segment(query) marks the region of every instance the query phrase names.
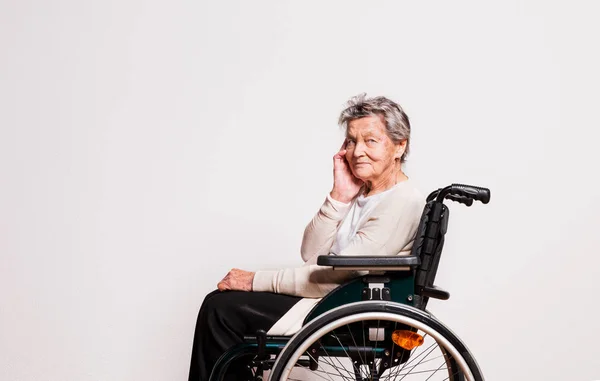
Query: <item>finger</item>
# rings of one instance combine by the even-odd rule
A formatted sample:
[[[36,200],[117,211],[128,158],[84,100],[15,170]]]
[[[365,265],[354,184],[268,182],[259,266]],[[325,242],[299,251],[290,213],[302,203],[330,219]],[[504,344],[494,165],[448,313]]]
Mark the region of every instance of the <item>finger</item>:
[[[228,289],[228,285],[227,282],[222,281],[218,283],[217,287],[220,291],[224,291]]]
[[[334,158],[340,159],[344,157],[347,151],[347,150],[344,149],[340,151],[334,155]]]

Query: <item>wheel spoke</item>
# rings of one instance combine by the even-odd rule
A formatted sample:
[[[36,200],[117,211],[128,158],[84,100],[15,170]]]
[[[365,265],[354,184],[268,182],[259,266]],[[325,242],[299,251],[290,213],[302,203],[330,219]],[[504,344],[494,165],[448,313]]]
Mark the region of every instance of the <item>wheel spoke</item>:
[[[427,379],[424,381],[427,381],[436,373],[444,366],[445,362],[443,362]]]
[[[415,356],[411,350],[411,355],[409,356],[409,360],[403,364],[401,369],[399,370],[401,371],[407,366],[411,364],[418,359],[427,351],[430,351],[427,353],[431,353],[435,348],[433,347],[437,345],[438,344],[434,342],[425,349],[419,354]],[[420,347],[416,347],[418,348],[415,348],[415,353],[417,352]],[[420,360],[423,361],[423,359]],[[425,357],[427,356],[426,354]]]
[[[436,348],[433,348],[428,352],[426,356],[425,356],[416,364],[411,368],[410,367],[411,371],[413,369],[421,363],[424,358],[426,358],[429,353],[434,352],[432,351]],[[404,375],[399,381],[402,381],[406,376],[406,375],[410,374],[410,371]],[[435,343],[430,346],[433,347],[434,344],[435,346]]]
[[[397,345],[392,344],[392,347],[390,359],[390,370],[389,372],[391,376],[391,372],[392,374],[391,368],[393,365],[394,359],[395,361],[394,354],[394,350],[396,346]],[[397,326],[397,322],[394,322],[394,330],[391,332],[393,332],[396,330]],[[386,377],[386,381],[389,377],[389,375],[387,379]]]
[[[355,338],[354,340],[354,335],[351,330],[349,325],[346,325],[347,328],[355,346],[355,347],[359,348],[357,344]],[[360,349],[357,350],[361,364],[365,364],[365,360],[363,360],[360,350]],[[362,369],[360,364],[358,367],[360,376],[362,379]],[[363,333],[364,335],[364,331],[363,329]]]
[[[332,336],[335,337],[339,344],[342,349],[343,349],[351,363],[356,373],[357,371],[360,375],[360,372],[355,365],[353,360],[346,350],[344,345],[342,343],[337,335],[335,335],[335,330],[332,331]],[[362,375],[361,376],[362,378]]]
[[[415,356],[416,353],[420,347],[414,348],[416,349],[411,350],[409,356],[409,360],[403,364],[402,365],[401,367],[399,364],[394,375],[394,380],[397,380],[396,379],[404,369],[405,367],[414,361],[421,356],[423,352],[419,355]],[[422,336],[425,340],[426,335]],[[427,349],[431,348],[434,344],[433,344]]]
[[[318,373],[323,373],[328,375],[329,376],[329,380],[334,381],[330,374],[327,372],[318,369],[314,371],[311,371],[315,373],[318,375],[322,378],[324,379],[326,378],[322,376]],[[308,356],[314,361],[317,362],[317,361],[311,354],[307,352]],[[301,365],[298,365],[298,363],[296,363],[296,366],[298,366],[304,369],[309,369],[310,371],[310,368],[307,368]]]
[[[367,355],[365,334],[365,330],[364,321],[361,321],[362,325],[363,341],[363,346],[365,353],[365,360],[364,364],[368,367],[367,361]],[[365,376],[369,377],[368,376],[368,374],[365,369]],[[360,350],[359,351],[360,353]]]
[[[325,353],[327,357],[331,359],[332,357],[338,360],[338,361],[343,368],[343,366],[338,358],[334,356],[330,356],[325,347],[321,342],[319,339],[319,343],[321,347]],[[337,371],[342,378],[347,379],[347,377],[342,374],[336,366],[332,363],[328,361],[327,362],[328,364]],[[323,359],[322,355],[318,358]],[[350,374],[345,368],[344,370]],[[351,374],[352,377],[355,377],[353,376],[355,375]]]
[[[443,365],[438,368],[434,369],[423,370],[412,372],[403,375],[408,375],[408,374],[412,375],[417,374],[428,373],[432,372],[434,373],[441,369]],[[429,380],[429,379],[431,376],[426,380],[425,381]]]
[[[379,336],[379,334],[380,320],[377,320],[377,328],[375,336],[375,347],[373,355],[373,368],[371,372],[371,377],[376,371],[376,362],[377,364],[376,358],[376,354]]]
[[[460,374],[461,373],[460,369],[456,369],[456,370],[443,380],[441,381],[445,381],[450,380],[451,376],[454,380],[454,377]]]

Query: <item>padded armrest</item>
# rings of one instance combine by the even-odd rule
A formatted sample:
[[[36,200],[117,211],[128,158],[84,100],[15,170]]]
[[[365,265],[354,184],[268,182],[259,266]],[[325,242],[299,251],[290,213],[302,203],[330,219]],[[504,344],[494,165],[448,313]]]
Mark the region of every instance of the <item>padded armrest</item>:
[[[317,260],[317,264],[321,266],[330,266],[344,270],[356,270],[360,269],[369,270],[407,270],[420,264],[420,259],[415,256],[349,256],[327,255],[320,255]]]

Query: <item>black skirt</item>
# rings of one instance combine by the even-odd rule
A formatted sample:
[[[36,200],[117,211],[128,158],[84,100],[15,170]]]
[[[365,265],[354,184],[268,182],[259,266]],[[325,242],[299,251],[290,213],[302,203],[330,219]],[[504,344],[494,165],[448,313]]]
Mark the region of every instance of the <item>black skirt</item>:
[[[226,350],[243,341],[243,335],[254,335],[259,328],[267,331],[288,311],[302,298],[292,296],[262,292],[225,291],[223,292],[216,290],[206,296],[199,312],[194,336],[189,377],[189,381],[207,381],[217,360]],[[242,364],[233,363],[229,369],[226,380],[244,380],[249,376],[247,368]]]

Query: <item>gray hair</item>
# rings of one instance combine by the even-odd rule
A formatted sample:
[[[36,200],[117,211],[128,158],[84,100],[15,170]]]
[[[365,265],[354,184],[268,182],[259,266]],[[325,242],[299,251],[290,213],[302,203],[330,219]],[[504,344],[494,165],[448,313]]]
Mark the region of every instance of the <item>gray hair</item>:
[[[403,110],[400,105],[385,97],[381,96],[371,98],[367,98],[366,92],[353,97],[347,102],[346,107],[341,113],[339,118],[338,123],[342,128],[347,129],[348,123],[353,120],[369,116],[379,116],[383,117],[388,137],[395,143],[399,143],[406,140],[406,148],[400,160],[404,162],[409,152],[410,134],[410,124],[409,119]]]

